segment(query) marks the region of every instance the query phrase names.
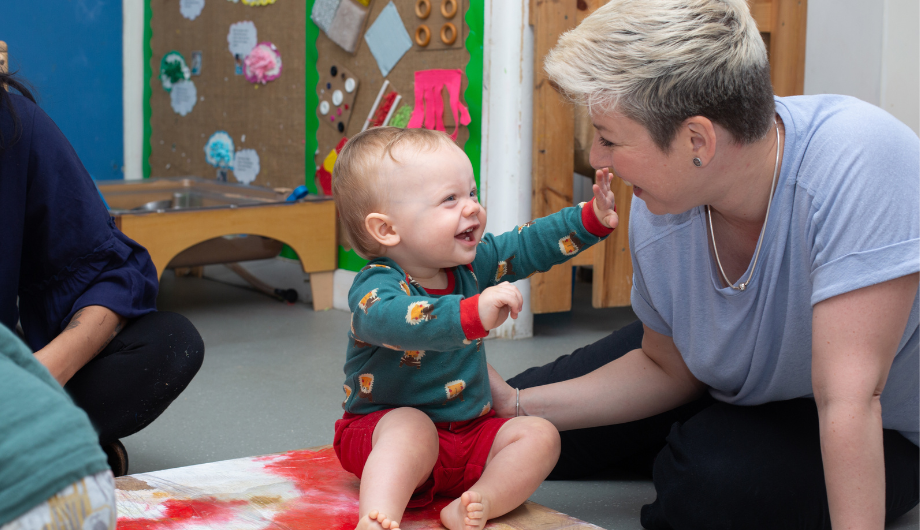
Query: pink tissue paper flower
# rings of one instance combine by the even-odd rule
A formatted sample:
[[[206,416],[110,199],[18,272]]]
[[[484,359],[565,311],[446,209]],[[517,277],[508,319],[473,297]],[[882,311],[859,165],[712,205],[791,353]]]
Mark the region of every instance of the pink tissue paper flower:
[[[245,78],[252,83],[260,83],[265,84],[269,81],[275,80],[280,76],[282,64],[280,55],[274,45],[269,42],[263,42],[254,47],[252,51],[246,57],[244,61],[245,69],[244,68]]]

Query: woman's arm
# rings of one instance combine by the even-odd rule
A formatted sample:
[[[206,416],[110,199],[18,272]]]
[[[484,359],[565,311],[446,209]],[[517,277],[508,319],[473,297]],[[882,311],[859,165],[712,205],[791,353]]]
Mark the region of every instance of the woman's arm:
[[[836,529],[880,529],[884,527],[886,493],[880,397],[917,293],[919,275],[914,274],[840,295],[815,304],[813,315],[813,338],[812,383],[819,414],[821,446],[832,526]]]
[[[63,387],[72,376],[103,350],[122,329],[127,319],[103,306],[94,305],[82,308],[75,313],[64,330],[46,346],[34,354],[36,358],[48,369],[51,374]]]
[[[642,347],[579,378],[543,386],[525,389],[520,392],[520,413],[542,417],[553,423],[560,431],[621,423],[648,417],[674,408],[698,397],[706,387],[691,374],[670,337],[658,333],[645,326]],[[502,417],[514,416],[516,409],[516,393],[490,366],[490,380],[495,411]]]

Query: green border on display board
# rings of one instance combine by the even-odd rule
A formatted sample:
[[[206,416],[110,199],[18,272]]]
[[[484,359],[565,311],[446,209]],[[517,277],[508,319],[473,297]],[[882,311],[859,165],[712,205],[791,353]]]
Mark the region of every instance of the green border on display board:
[[[150,65],[152,57],[152,29],[151,25],[152,15],[152,9],[150,4],[150,0],[146,0],[144,10],[144,28],[143,32],[144,44],[144,76],[143,99],[143,117],[144,121],[143,130],[143,134],[144,144],[142,150],[142,168],[143,178],[150,178],[151,170],[149,159],[151,155],[151,138],[152,134],[151,119],[151,109],[150,100],[152,96],[151,84],[152,76],[152,70]]]
[[[484,0],[470,0],[470,5],[465,16],[469,31],[465,46],[470,56],[465,71],[468,83],[464,96],[471,118],[469,137],[463,148],[471,162],[478,189],[480,184],[482,96],[484,10]],[[305,130],[304,147],[305,167],[304,184],[312,194],[318,193],[314,177],[316,169],[315,156],[318,145],[316,137],[319,121],[313,109],[319,104],[315,89],[319,79],[319,73],[315,67],[318,57],[316,43],[320,30],[309,17],[315,0],[305,0],[305,62],[313,67],[305,67]],[[151,83],[154,75],[151,68],[152,50],[152,9],[149,0],[145,0],[144,23],[144,100],[143,104],[144,122],[144,139],[142,167],[144,178],[149,178],[151,173],[149,158],[151,154]],[[340,246],[338,252],[338,267],[358,272],[368,262],[351,250],[346,251]],[[280,256],[298,260],[298,256],[286,244]]]
[[[465,16],[469,31],[465,46],[470,56],[465,71],[468,83],[464,96],[470,114],[472,127],[468,127],[469,137],[464,146],[464,150],[471,162],[477,189],[480,189],[481,142],[482,93],[484,14],[484,0],[470,0],[470,6]],[[346,251],[341,245],[338,249],[338,268],[357,272],[369,262],[351,250]],[[316,28],[308,14],[308,27]],[[313,0],[308,0],[308,11],[312,11]],[[307,109],[316,107],[316,103],[311,107],[309,99]],[[316,53],[314,44],[314,58]],[[318,81],[318,72],[315,77]],[[315,89],[313,93],[315,102]]]

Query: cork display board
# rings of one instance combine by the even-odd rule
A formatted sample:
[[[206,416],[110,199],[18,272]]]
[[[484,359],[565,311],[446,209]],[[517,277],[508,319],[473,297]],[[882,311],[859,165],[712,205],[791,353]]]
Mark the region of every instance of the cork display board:
[[[316,41],[317,55],[316,67],[319,78],[316,90],[318,105],[329,96],[324,91],[332,71],[344,69],[359,81],[351,108],[351,116],[341,133],[335,127],[320,125],[316,133],[317,147],[315,158],[316,167],[320,169],[343,138],[350,138],[361,131],[381,93],[381,89],[386,82],[385,94],[395,90],[401,97],[393,111],[405,106],[415,108],[415,72],[425,70],[461,70],[460,104],[468,105],[464,97],[469,81],[464,73],[471,55],[463,44],[470,34],[465,18],[469,6],[466,0],[456,0],[456,12],[449,20],[440,11],[441,0],[431,0],[430,14],[424,20],[417,15],[416,6],[422,0],[392,0],[401,20],[413,43],[385,78],[368,44],[361,38],[353,54],[340,47],[321,30]],[[447,134],[457,133],[457,143],[462,149],[470,137],[470,130],[462,124],[458,130],[452,114],[448,91],[444,88],[441,93],[444,111],[443,118]],[[353,252],[343,230],[338,228],[339,268],[358,270],[365,262]],[[446,46],[440,39],[441,25],[448,20],[452,21],[459,33],[453,46]],[[370,0],[365,30],[371,26],[390,2],[383,0]],[[433,28],[429,45],[423,48],[415,40],[416,29],[422,22]],[[323,194],[323,185],[319,176],[315,184],[319,193]],[[482,125],[475,121],[469,124],[477,129]],[[478,169],[479,159],[472,161]]]
[[[318,150],[315,156],[316,167],[321,167],[329,152],[334,149],[342,137],[349,138],[360,132],[385,81],[389,82],[387,91],[395,90],[401,97],[398,107],[415,105],[415,72],[420,70],[443,69],[458,69],[464,71],[469,61],[469,53],[462,44],[470,32],[463,18],[469,5],[465,1],[458,1],[457,13],[452,19],[459,33],[456,46],[431,49],[422,49],[413,42],[412,48],[404,54],[385,78],[367,44],[361,36],[354,54],[348,52],[332,41],[324,32],[320,31],[316,42],[317,56],[316,68],[320,79],[316,92],[324,89],[324,80],[335,66],[337,70],[344,68],[359,80],[352,108],[352,113],[343,133],[339,133],[334,127],[320,126],[316,133]],[[414,38],[415,29],[421,21],[433,26],[444,17],[440,12],[441,0],[431,0],[431,13],[426,21],[420,20],[415,13],[416,0],[392,0],[410,37]],[[389,2],[384,0],[371,0],[365,29],[371,26]],[[442,94],[444,101],[444,124],[449,134],[454,132],[456,125],[450,112],[450,104],[446,89]],[[461,126],[457,139],[458,146],[463,147],[470,136],[466,126]],[[462,94],[467,90],[468,80],[463,73],[460,91],[460,102],[466,104]],[[432,41],[439,39],[440,26],[432,30]],[[480,127],[480,123],[471,123],[475,127]]]
[[[229,182],[240,182],[263,186],[292,188],[303,184],[305,177],[305,139],[307,135],[305,113],[305,93],[315,87],[305,87],[305,69],[314,65],[306,63],[305,27],[309,6],[303,1],[282,0],[265,6],[250,6],[240,2],[148,0],[150,32],[150,157],[150,177],[196,176],[211,179],[224,177]],[[263,77],[264,83],[247,80],[254,71],[246,69],[242,57],[235,58],[228,40],[232,25],[248,21],[255,27],[255,41],[267,56],[274,50],[280,57],[280,66]],[[232,150],[225,149],[225,153],[247,151],[236,164],[223,163],[224,171],[209,162],[205,149],[212,135],[223,131],[222,139],[232,141]],[[184,77],[194,84],[193,99],[189,97],[189,86],[180,87],[185,99],[177,104],[172,92],[164,89],[160,75],[161,67],[172,68],[174,76]],[[175,56],[164,59],[171,52],[178,52],[185,64]],[[253,35],[242,34],[230,38],[249,37]]]

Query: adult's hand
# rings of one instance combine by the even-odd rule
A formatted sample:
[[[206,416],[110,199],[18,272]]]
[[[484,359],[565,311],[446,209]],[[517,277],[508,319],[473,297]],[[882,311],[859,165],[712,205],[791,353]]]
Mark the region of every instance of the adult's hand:
[[[103,306],[88,306],[76,311],[67,326],[58,336],[42,349],[35,353],[37,360],[43,364],[54,378],[63,386],[84,366],[106,347],[124,326],[127,320],[113,311]]]
[[[489,363],[488,368],[490,388],[492,397],[492,407],[498,416],[503,418],[514,417],[516,413],[516,390],[509,385],[504,380],[493,367]]]
[[[645,325],[642,346],[584,376],[561,382],[520,391],[520,407],[527,415],[543,417],[555,425],[559,431],[622,423],[642,419],[669,410],[698,398],[705,390],[706,386],[694,377],[687,367],[671,337],[660,334]],[[503,400],[502,406],[507,408],[507,398],[500,394]]]
[[[914,274],[840,295],[816,304],[813,311],[812,376],[813,391],[818,408],[822,455],[832,527],[837,528],[883,529],[885,520],[885,498],[886,492],[882,424],[881,396],[920,283],[920,276]]]

